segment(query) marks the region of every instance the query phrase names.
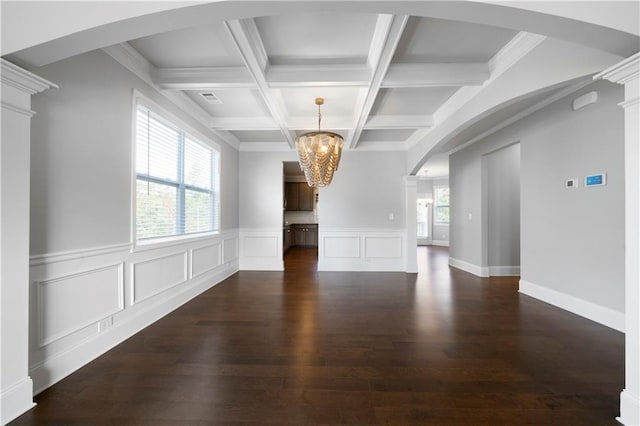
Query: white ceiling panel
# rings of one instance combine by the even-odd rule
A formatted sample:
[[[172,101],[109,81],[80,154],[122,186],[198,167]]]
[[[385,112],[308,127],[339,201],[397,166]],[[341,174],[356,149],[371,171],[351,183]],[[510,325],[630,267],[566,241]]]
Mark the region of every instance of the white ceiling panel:
[[[289,117],[317,117],[318,108],[314,101],[318,97],[324,98],[324,104],[321,108],[322,114],[328,116],[352,116],[360,93],[361,88],[355,87],[305,87],[303,88],[291,88],[279,89],[279,91],[287,111]]]
[[[256,89],[217,89],[212,91],[186,91],[187,95],[196,102],[203,108],[213,117],[266,117],[270,116],[269,112]],[[222,102],[218,104],[213,104],[207,101],[202,95],[202,93],[212,93]]]
[[[411,17],[408,22],[404,33],[395,52],[392,63],[444,63],[459,62],[463,63],[476,62],[486,62],[492,57],[518,33],[516,31],[495,27],[440,19]]]
[[[460,88],[456,87],[425,87],[423,88],[405,88],[381,89],[372,109],[371,115],[431,115],[448,99]]]
[[[212,67],[235,66],[244,65],[242,60],[235,47],[222,22],[209,25],[194,27],[158,34],[128,42],[150,62],[157,67],[163,68],[186,67]]]
[[[407,140],[415,131],[415,129],[375,129],[377,130],[364,129],[361,135],[360,142],[403,142]]]
[[[234,136],[242,143],[268,143],[281,142],[286,145],[286,141],[281,132],[277,130],[257,131],[241,130],[239,131],[235,131],[229,132]]]
[[[303,13],[264,17],[255,20],[271,65],[308,65],[331,64],[362,64],[366,62],[377,17],[373,14],[356,14],[342,13],[338,14],[327,11],[320,13]]]

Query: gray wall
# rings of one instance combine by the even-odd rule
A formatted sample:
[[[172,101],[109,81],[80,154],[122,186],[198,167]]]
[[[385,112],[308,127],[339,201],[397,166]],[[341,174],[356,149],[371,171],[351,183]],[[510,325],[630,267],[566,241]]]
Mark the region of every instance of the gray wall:
[[[488,267],[520,267],[520,144],[516,143],[488,154],[484,158],[486,185],[487,238],[488,254]]]
[[[132,93],[135,88],[204,135],[216,140],[210,131],[156,92],[102,51],[94,51],[36,69],[35,73],[59,85],[60,89],[47,91],[33,96],[33,109],[37,112],[32,121],[31,230],[31,254],[42,254],[128,243],[131,237],[132,127]],[[238,151],[221,142],[221,229],[237,228],[238,206],[237,192],[238,168]]]
[[[364,151],[358,153],[344,152],[341,160],[339,169],[334,176],[333,182],[327,187],[320,189],[319,216],[319,222],[323,227],[336,228],[405,228],[405,206],[404,183],[406,156],[405,152],[384,152]],[[394,220],[389,219],[390,212],[394,214]]]
[[[405,154],[401,152],[362,152],[354,153],[345,151],[332,183],[327,187],[319,189],[318,219],[321,227],[336,228],[405,228],[404,188]],[[276,228],[282,226],[283,161],[297,161],[297,155],[294,150],[287,152],[241,152],[239,185],[240,195],[240,228]],[[389,220],[389,213],[394,213],[394,220]]]
[[[617,104],[623,100],[622,87],[606,82],[598,82],[554,103],[473,145],[450,156],[450,181],[452,193],[451,257],[479,266],[488,266],[488,254],[482,243],[484,233],[482,213],[482,155],[519,141],[521,153],[521,275],[523,280],[618,311],[624,311],[624,202],[623,111]],[[577,111],[572,110],[572,99],[593,90],[599,93],[598,103]],[[586,174],[604,172],[608,174],[608,186],[587,189],[582,182]],[[566,189],[563,182],[571,178],[579,179],[580,188]]]
[[[297,161],[295,150],[288,152],[241,152],[239,166],[239,224],[240,228],[281,228],[283,223],[283,161]]]

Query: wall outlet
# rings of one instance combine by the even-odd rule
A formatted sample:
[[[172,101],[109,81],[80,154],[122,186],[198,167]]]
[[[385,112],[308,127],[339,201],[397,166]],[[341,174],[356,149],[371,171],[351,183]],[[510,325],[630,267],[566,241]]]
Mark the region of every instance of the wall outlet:
[[[102,331],[113,326],[113,316],[111,316],[101,320],[99,323],[99,331]]]

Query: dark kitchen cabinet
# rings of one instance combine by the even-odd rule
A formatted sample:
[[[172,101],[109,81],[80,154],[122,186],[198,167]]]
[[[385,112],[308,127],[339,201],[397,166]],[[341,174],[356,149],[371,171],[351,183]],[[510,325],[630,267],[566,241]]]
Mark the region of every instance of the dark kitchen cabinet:
[[[289,182],[285,184],[285,200],[286,202],[285,207],[286,211],[313,211],[314,203],[314,189],[305,183],[293,182]]]
[[[318,236],[317,225],[311,224],[300,224],[294,225],[292,227],[294,234],[294,246],[313,247],[317,247],[318,243]]]

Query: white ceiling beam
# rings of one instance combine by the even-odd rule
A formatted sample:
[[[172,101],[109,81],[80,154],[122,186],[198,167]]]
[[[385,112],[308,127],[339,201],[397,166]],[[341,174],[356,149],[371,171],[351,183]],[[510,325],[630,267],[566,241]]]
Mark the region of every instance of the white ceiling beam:
[[[308,87],[363,86],[367,86],[371,78],[371,69],[366,65],[355,65],[334,64],[330,65],[302,66],[270,66],[267,72],[267,77],[270,87],[275,88]]]
[[[381,86],[382,88],[423,87],[462,86],[478,86],[483,84],[490,76],[489,67],[487,63],[442,63],[420,64],[411,63],[413,64],[391,64],[388,69]]]
[[[255,88],[256,84],[245,67],[197,67],[195,68],[156,68],[153,74],[153,78],[156,85],[165,90],[211,90],[223,88]]]
[[[369,54],[368,61],[372,69],[372,76],[361,105],[359,105],[359,113],[355,123],[353,131],[346,142],[347,148],[355,148],[359,138],[365,125],[381,86],[384,77],[390,64],[409,17],[408,15],[379,15],[376,24]]]
[[[429,115],[425,116],[411,115],[381,115],[377,116],[370,116],[367,121],[364,127],[366,129],[408,129],[429,128],[434,125],[433,117]]]
[[[239,52],[251,76],[256,84],[257,88],[272,116],[274,121],[282,133],[291,148],[295,147],[293,135],[288,129],[284,119],[285,115],[277,103],[270,94],[270,89],[266,77],[266,70],[268,66],[268,57],[255,22],[253,19],[225,21],[225,25]]]

